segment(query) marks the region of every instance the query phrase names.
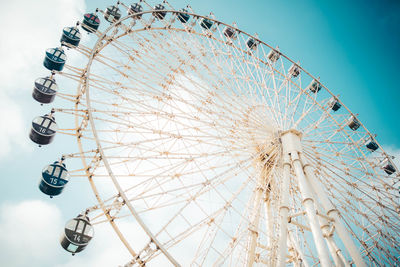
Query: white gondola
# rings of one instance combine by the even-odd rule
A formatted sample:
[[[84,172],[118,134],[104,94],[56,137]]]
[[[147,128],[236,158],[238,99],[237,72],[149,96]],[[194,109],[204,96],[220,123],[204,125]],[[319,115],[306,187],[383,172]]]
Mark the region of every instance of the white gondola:
[[[336,97],[332,97],[328,102],[328,106],[334,111],[338,111],[341,107],[341,103],[339,101]]]
[[[104,13],[104,17],[109,23],[113,23],[117,21],[121,18],[121,13],[119,8],[117,7],[119,6],[108,6]]]
[[[349,119],[348,125],[350,129],[353,129],[351,130],[355,131],[359,128],[361,124],[360,123],[355,116],[352,115]]]
[[[307,89],[309,90],[313,93],[318,93],[322,88],[322,86],[320,82],[316,80],[314,80],[308,85]]]
[[[288,71],[290,76],[293,77],[297,77],[300,73],[300,67],[296,64],[292,64]]]
[[[88,217],[83,215],[78,215],[77,217],[67,222],[63,234],[61,235],[60,242],[62,247],[73,255],[85,249],[88,244],[94,235],[94,231],[93,227],[90,223]]]
[[[268,60],[272,62],[273,63],[275,63],[280,57],[280,53],[276,50],[272,49],[267,55]]]

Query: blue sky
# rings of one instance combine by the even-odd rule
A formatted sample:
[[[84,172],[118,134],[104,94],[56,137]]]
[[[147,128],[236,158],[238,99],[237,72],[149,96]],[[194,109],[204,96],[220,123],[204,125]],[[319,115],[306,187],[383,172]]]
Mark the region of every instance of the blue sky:
[[[218,1],[204,0],[189,2],[195,12],[206,16],[211,10],[219,20],[228,23],[236,22],[239,28],[251,34],[257,33],[260,39],[273,46],[279,46],[281,51],[295,61],[300,61],[301,66],[317,77],[348,106],[353,113],[358,113],[360,119],[371,132],[377,134],[380,143],[396,154],[400,151],[399,87],[400,37],[400,1],[346,1],[342,0],[330,1],[293,0],[289,1],[236,1],[222,0]],[[3,60],[0,76],[5,83],[0,92],[0,117],[3,123],[0,135],[2,151],[0,155],[1,187],[0,204],[0,228],[8,229],[7,212],[14,211],[16,220],[21,219],[20,209],[35,207],[42,211],[47,216],[54,210],[58,217],[54,219],[54,224],[60,225],[76,211],[74,206],[80,201],[75,196],[90,193],[87,183],[76,181],[67,197],[51,200],[41,195],[37,188],[37,183],[42,168],[60,147],[57,141],[49,148],[38,149],[27,140],[30,122],[34,116],[44,113],[31,98],[31,89],[35,78],[43,75],[42,58],[45,49],[56,45],[61,27],[73,25],[84,10],[91,11],[97,7],[104,8],[115,1],[86,1],[44,0],[31,5],[28,0],[19,0],[12,3],[7,3],[3,10],[10,10],[0,20],[7,26],[17,11],[23,17],[25,11],[27,17],[7,29],[2,28],[3,36],[9,36],[0,46],[0,54]],[[19,262],[13,262],[0,255],[0,265],[9,266],[24,266]],[[34,259],[34,266],[52,266],[50,259]],[[185,6],[188,2],[177,0],[170,3],[177,8]],[[77,260],[68,265],[69,258],[62,256],[62,260],[65,266],[73,266]],[[79,197],[86,201],[94,203],[93,196]],[[12,255],[19,255],[12,247],[7,250]],[[43,10],[49,11],[39,18],[33,14],[39,14]],[[34,220],[37,216],[29,213],[26,218]],[[57,250],[56,256],[63,255],[61,250]],[[54,238],[58,244],[58,233]],[[7,238],[0,241],[8,242]]]
[[[201,5],[192,4],[193,9],[205,15],[211,9],[217,18],[229,23],[235,21],[240,28],[250,33],[258,33],[261,40],[265,41],[273,46],[279,46],[282,52],[295,61],[299,61],[304,68],[314,75],[321,77],[321,81],[336,94],[340,95],[344,103],[355,113],[359,113],[361,120],[371,132],[378,134],[378,140],[383,144],[400,147],[400,139],[398,133],[400,129],[399,108],[400,91],[398,81],[400,66],[400,1],[318,1],[305,0],[301,1],[246,1],[245,3],[237,1],[201,1]]]

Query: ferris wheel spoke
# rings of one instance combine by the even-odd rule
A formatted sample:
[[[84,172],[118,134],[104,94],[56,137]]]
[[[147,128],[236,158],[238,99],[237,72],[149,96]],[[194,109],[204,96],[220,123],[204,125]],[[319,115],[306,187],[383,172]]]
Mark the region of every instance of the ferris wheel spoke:
[[[70,176],[79,179],[86,176],[98,202],[83,213],[95,224],[109,223],[133,257],[126,266],[170,263],[197,266],[291,264],[297,266],[354,264],[363,267],[365,261],[373,265],[392,265],[400,261],[400,245],[397,237],[400,232],[398,182],[400,178],[392,160],[353,113],[317,79],[275,48],[238,29],[236,24],[228,25],[216,20],[212,14],[206,17],[197,15],[189,8],[178,11],[165,1],[153,8],[148,2],[141,1],[130,6],[120,2],[100,12],[110,24],[105,31],[94,29],[95,43],[76,45],[77,54],[88,62],[73,62],[50,76],[34,83],[36,87],[50,82],[54,75],[60,75],[60,80],[77,85],[75,93],[68,92],[69,85],[58,92],[58,107],[41,119],[50,119],[56,111],[58,133],[73,136],[78,144],[79,152],[65,153],[61,158],[72,162],[81,160],[83,167],[70,167]],[[149,238],[135,243],[135,251],[125,236],[124,224],[132,218]],[[293,164],[284,164],[285,149],[289,151]],[[83,24],[90,18],[96,23],[97,14],[86,14]],[[62,53],[62,49],[52,49],[45,53]],[[121,19],[119,8],[129,13]],[[282,190],[282,180],[289,182]],[[283,165],[290,168],[283,173]],[[149,9],[141,10],[143,4]]]
[[[370,184],[371,182],[368,175],[363,173],[364,172],[359,173],[359,169],[355,168],[352,170],[351,168],[347,168],[344,170],[340,167],[341,163],[337,164],[331,159],[327,160],[329,161],[319,162],[317,164],[325,168],[331,172],[335,175],[338,175],[338,178],[345,179],[344,181],[350,186],[355,189],[360,190],[363,188],[365,188],[375,192],[376,195],[380,191],[386,191],[387,185],[380,185],[376,183]],[[351,180],[347,180],[344,178],[352,178]],[[371,195],[367,194],[364,196],[368,197]],[[366,181],[364,180],[369,179]],[[374,200],[376,199],[371,199]]]
[[[238,190],[236,193],[234,193],[230,199],[226,200],[226,203],[221,208],[217,210],[213,213],[206,217],[196,225],[199,226],[204,227],[206,224],[209,225],[208,229],[214,228],[213,232],[214,231],[220,231],[224,233],[225,235],[230,236],[227,232],[216,223],[216,220],[223,220],[227,212],[232,206],[232,201],[234,201],[237,196],[238,195],[245,189],[249,180],[246,180]],[[206,240],[203,240],[203,241],[197,249],[198,253],[200,253],[201,249],[201,245],[205,246],[205,249],[208,250],[212,247],[213,239],[209,240],[208,241],[208,245],[206,245]],[[185,231],[178,235],[179,236],[186,234],[187,234],[188,231],[193,232],[189,226],[188,230]],[[204,261],[207,255],[203,255],[203,261]],[[241,212],[237,210],[236,213],[241,214]],[[201,231],[201,228],[197,229]],[[171,240],[175,240],[177,238],[175,238]],[[194,260],[194,262],[196,258],[195,256]]]
[[[372,218],[377,218],[377,212],[373,209],[378,205],[373,201],[372,200],[370,206],[368,203],[357,198],[358,199],[360,204],[363,204],[359,207],[351,208],[352,212],[355,214],[361,214],[359,209],[364,207],[367,212],[371,214],[367,216],[367,213],[361,213],[363,216],[362,218],[366,219],[371,225],[373,222],[370,216],[374,217]],[[329,188],[335,188],[339,185],[330,185],[327,190],[333,195],[337,195],[335,196],[341,195],[342,197],[345,201],[338,203],[336,203],[340,205],[340,209],[338,210],[347,211],[348,213],[349,209],[348,207],[350,203],[351,205],[351,199],[350,201],[349,197],[354,197],[354,194],[347,192],[343,192],[343,194],[340,190],[336,190],[336,192],[331,192],[333,191]],[[358,222],[361,220],[356,218],[358,217],[353,215],[352,217],[345,217],[346,221],[350,222],[360,228],[365,229],[364,226],[363,226]],[[348,224],[349,229],[350,229],[354,228]],[[363,232],[365,232],[369,234],[368,230]],[[355,235],[354,233],[353,231],[353,235]]]

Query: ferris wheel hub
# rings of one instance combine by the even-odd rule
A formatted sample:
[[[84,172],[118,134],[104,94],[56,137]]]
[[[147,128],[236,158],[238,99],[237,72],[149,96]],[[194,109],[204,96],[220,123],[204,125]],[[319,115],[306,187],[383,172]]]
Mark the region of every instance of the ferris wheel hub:
[[[289,154],[293,152],[298,152],[302,151],[302,147],[301,143],[302,133],[297,130],[293,129],[291,129],[281,133],[281,138],[280,138],[284,154]]]

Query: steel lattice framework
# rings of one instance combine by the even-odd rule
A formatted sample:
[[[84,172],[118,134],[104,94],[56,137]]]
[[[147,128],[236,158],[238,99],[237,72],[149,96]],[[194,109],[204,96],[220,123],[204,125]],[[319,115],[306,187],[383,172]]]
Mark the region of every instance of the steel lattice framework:
[[[399,173],[390,157],[353,113],[322,83],[278,50],[232,25],[217,21],[212,14],[207,17],[196,14],[192,10],[178,11],[165,1],[167,10],[155,10],[143,0],[148,10],[123,17],[106,28],[93,33],[96,39],[91,45],[81,44],[68,53],[79,53],[82,60],[56,73],[58,77],[77,85],[77,92],[62,90],[58,93],[55,111],[62,128],[59,133],[75,136],[80,151],[64,155],[66,160],[81,159],[83,167],[71,172],[72,177],[87,177],[99,202],[86,210],[93,224],[109,222],[133,258],[125,266],[167,264],[189,266],[252,266],[256,265],[337,266],[395,265],[399,263],[400,247],[399,193],[398,189]],[[145,240],[130,239],[120,226],[120,222],[133,219],[137,228],[148,236]],[[374,152],[364,145],[373,141],[379,148]],[[397,170],[390,175],[384,170],[388,163]],[[191,17],[185,24],[178,19],[180,13]],[[128,5],[118,2],[121,11],[128,10]],[[204,18],[213,25],[203,28]],[[162,12],[166,13],[164,20],[156,18]],[[341,108],[336,111],[332,109],[335,104]]]

